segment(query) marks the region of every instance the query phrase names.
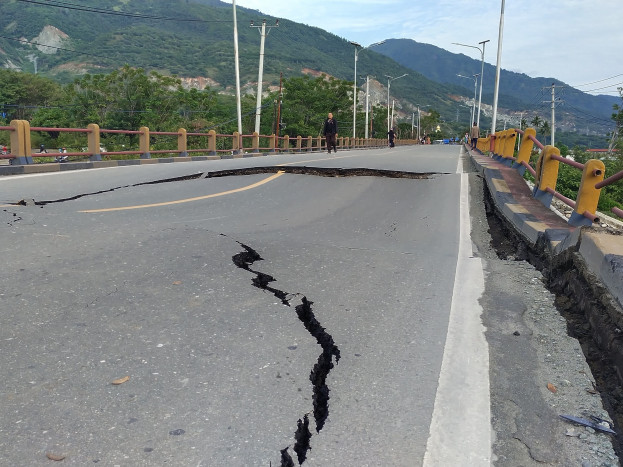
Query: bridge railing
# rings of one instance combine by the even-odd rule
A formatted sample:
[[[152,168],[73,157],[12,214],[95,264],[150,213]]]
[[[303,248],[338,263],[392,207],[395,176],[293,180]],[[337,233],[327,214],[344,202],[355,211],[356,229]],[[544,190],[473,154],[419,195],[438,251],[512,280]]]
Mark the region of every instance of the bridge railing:
[[[605,165],[600,159],[592,159],[583,164],[561,156],[558,148],[540,143],[536,137],[536,130],[528,127],[526,130],[510,129],[495,133],[493,137],[480,138],[477,143],[477,149],[483,154],[488,153],[495,159],[507,166],[516,168],[522,176],[527,169],[535,178],[535,184],[532,195],[549,208],[554,197],[574,209],[567,223],[574,226],[590,225],[600,221],[597,215],[597,208],[602,188],[615,183],[623,179],[623,171],[615,174],[605,179]],[[581,183],[575,200],[566,197],[556,191],[560,162],[582,171]],[[530,166],[530,159],[534,146],[538,147],[541,151],[535,167]],[[515,151],[518,135],[524,135],[516,157]],[[611,211],[618,216],[623,218],[623,210],[615,207]]]
[[[149,159],[154,155],[159,156],[168,154],[172,157],[188,157],[192,154],[206,154],[211,157],[225,154],[264,153],[319,152],[326,146],[326,139],[321,136],[296,137],[254,134],[218,134],[213,130],[206,132],[188,132],[184,127],[172,132],[152,131],[147,127],[134,130],[102,129],[96,124],[90,124],[85,128],[31,127],[29,122],[24,120],[13,120],[9,126],[0,127],[0,131],[10,132],[10,150],[5,154],[0,154],[0,159],[9,159],[12,165],[33,164],[35,159],[52,158],[58,161],[77,160],[87,158],[91,161],[101,161],[103,157],[125,156]],[[43,132],[68,133],[83,135],[83,142],[76,145],[81,151],[54,151],[36,152],[31,145],[31,135],[32,131]],[[121,135],[138,137],[138,143],[134,149],[106,151],[101,144],[101,135]],[[374,148],[387,146],[387,139],[338,137],[337,148],[345,149]],[[177,138],[177,145],[171,143],[167,149],[166,142],[162,142],[162,137]],[[417,144],[412,140],[397,140],[396,145]],[[161,149],[154,149],[155,145]]]

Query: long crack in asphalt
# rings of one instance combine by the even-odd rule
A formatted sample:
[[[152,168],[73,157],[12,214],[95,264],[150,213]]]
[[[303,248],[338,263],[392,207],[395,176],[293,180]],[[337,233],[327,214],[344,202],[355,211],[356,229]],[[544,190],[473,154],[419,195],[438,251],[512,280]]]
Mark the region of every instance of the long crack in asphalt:
[[[365,176],[391,178],[418,179],[430,179],[437,175],[446,175],[448,174],[427,172],[421,173],[415,172],[362,168],[331,168],[300,166],[268,166],[264,167],[257,167],[206,172],[200,172],[187,175],[120,186],[102,190],[84,193],[53,200],[44,200],[40,201],[23,199],[16,202],[10,202],[6,204],[21,205],[31,205],[42,206],[76,200],[87,197],[135,187],[200,179],[247,175],[270,174],[281,172],[292,174],[310,175],[328,177],[348,177]]]
[[[310,373],[310,379],[313,389],[313,413],[316,426],[316,434],[322,430],[329,415],[329,388],[326,382],[329,372],[334,368],[333,357],[336,365],[340,360],[340,352],[332,337],[319,322],[313,313],[312,304],[306,297],[302,296],[301,303],[295,306],[296,314],[306,329],[323,349]],[[268,285],[276,280],[272,276],[250,268],[255,262],[263,260],[257,251],[241,242],[237,242],[245,249],[232,257],[233,263],[240,268],[255,274],[252,283],[255,287],[269,292],[279,299],[284,305],[291,306],[291,301],[300,294],[291,294]],[[312,435],[309,429],[309,417],[306,413],[302,419],[298,419],[293,450],[296,454],[299,465],[304,463],[308,452],[311,448],[311,441]],[[281,467],[294,466],[288,447],[281,451]]]

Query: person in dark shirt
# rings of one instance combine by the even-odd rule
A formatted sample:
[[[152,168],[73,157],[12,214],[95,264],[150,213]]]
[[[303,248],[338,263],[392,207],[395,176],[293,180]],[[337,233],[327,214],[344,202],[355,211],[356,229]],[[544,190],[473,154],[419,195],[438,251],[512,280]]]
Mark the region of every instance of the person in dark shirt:
[[[395,145],[394,140],[396,136],[395,132],[393,128],[392,127],[388,133],[388,137],[389,143],[390,148],[393,148]]]
[[[328,113],[328,117],[325,121],[323,132],[326,139],[326,143],[329,155],[331,152],[331,148],[333,148],[334,152],[337,152],[336,143],[336,139],[338,131],[337,121],[333,117],[333,113]]]

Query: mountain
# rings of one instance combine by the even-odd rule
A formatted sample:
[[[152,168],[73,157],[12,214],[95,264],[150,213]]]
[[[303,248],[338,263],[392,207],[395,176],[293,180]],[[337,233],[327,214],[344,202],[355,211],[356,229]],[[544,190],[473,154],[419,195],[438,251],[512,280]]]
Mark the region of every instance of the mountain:
[[[557,122],[570,131],[586,126],[587,120],[590,127],[605,127],[610,131],[613,125],[611,120],[612,106],[620,102],[620,98],[606,95],[594,96],[580,91],[554,78],[532,78],[527,75],[502,69],[500,75],[500,94],[498,104],[502,108],[518,111],[527,111],[528,121],[536,114],[549,120],[551,113],[551,86],[555,83],[557,96]],[[463,54],[455,54],[433,45],[420,43],[409,39],[390,39],[379,45],[374,46],[374,50],[387,56],[409,69],[417,71],[433,81],[471,88],[473,97],[473,88],[466,79],[457,75],[471,76],[481,73],[481,61],[473,59]],[[492,103],[496,67],[485,62],[482,99],[484,103]]]
[[[232,93],[235,85],[232,5],[215,0],[99,0],[96,7],[76,7],[77,3],[50,1],[49,4],[66,5],[61,8],[23,0],[2,0],[2,13],[7,25],[0,34],[0,64],[29,72],[35,72],[35,58],[38,73],[66,82],[72,80],[76,74],[109,72],[125,64],[181,77],[185,83],[206,83],[219,91]],[[319,75],[323,73],[344,80],[353,80],[354,48],[348,41],[321,29],[279,18],[279,26],[272,29],[266,39],[264,66],[264,89],[278,87],[281,72],[284,78],[304,74]],[[387,100],[386,76],[407,76],[392,83],[390,101],[396,99],[396,115],[410,122],[418,104],[429,104],[451,123],[464,87],[437,83],[368,48],[359,52],[358,69],[360,76],[371,75],[371,102],[385,107]],[[241,83],[244,92],[254,93],[257,85],[260,36],[256,28],[249,27],[251,20],[258,24],[264,19],[273,26],[277,19],[240,6],[237,10]],[[358,103],[363,103],[362,94]]]
[[[188,84],[205,83],[222,92],[232,92],[235,84],[232,5],[216,0],[105,0],[86,2],[18,0],[0,0],[4,27],[0,32],[0,66],[34,72],[66,82],[80,74],[109,72],[125,64],[180,77]],[[395,77],[408,73],[406,77],[391,83],[391,100],[396,99],[396,114],[409,119],[418,105],[433,108],[439,112],[446,123],[457,130],[468,123],[473,87],[464,79],[455,77],[457,73],[471,75],[480,71],[480,62],[460,54],[453,54],[437,47],[408,40],[390,39],[380,46],[359,51],[358,73],[372,76],[372,102],[382,106],[387,104],[387,75]],[[264,70],[265,90],[270,84],[276,90],[282,72],[284,77],[321,73],[347,80],[353,80],[354,48],[348,41],[321,29],[279,18],[279,26],[272,29],[266,39]],[[244,92],[255,93],[260,37],[256,28],[249,27],[251,21],[275,25],[276,19],[255,10],[237,7],[241,80]],[[504,71],[501,82],[500,112],[510,116],[541,106],[542,88],[558,80],[532,79],[525,75]],[[580,128],[584,112],[594,114],[601,126],[591,123],[592,130],[601,130],[610,117],[612,104],[602,98],[570,91],[564,98],[569,105],[561,112],[557,122],[569,129]],[[494,69],[486,64],[483,103],[490,103]]]

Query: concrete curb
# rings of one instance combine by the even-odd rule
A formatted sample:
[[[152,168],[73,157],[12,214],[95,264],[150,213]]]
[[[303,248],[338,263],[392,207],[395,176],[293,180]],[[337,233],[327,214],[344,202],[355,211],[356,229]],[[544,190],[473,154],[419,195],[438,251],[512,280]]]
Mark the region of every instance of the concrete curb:
[[[591,227],[576,228],[569,225],[561,218],[534,198],[529,188],[517,171],[477,152],[470,151],[469,153],[475,167],[484,177],[492,198],[498,210],[528,244],[534,247],[543,242],[547,249],[547,253],[553,258],[570,249],[577,251],[587,268],[608,290],[623,308],[623,236],[604,233]]]

